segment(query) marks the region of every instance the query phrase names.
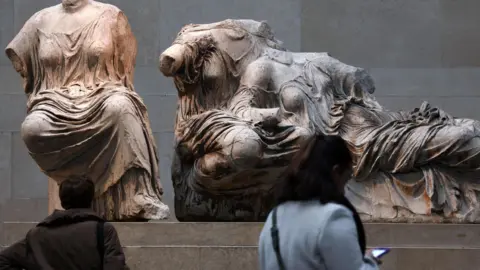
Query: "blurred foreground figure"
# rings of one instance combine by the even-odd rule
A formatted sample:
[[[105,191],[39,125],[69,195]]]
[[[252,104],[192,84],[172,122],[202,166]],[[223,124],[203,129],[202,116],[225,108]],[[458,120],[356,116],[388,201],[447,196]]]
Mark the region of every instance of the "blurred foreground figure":
[[[60,198],[62,206],[65,210],[57,210],[28,232],[25,238],[4,250],[0,254],[0,270],[35,270],[39,269],[72,270],[117,270],[128,269],[125,262],[125,257],[115,228],[96,214],[91,208],[94,195],[94,185],[90,180],[82,179],[69,179],[62,182],[60,189]]]
[[[279,183],[277,205],[269,216],[260,235],[259,248],[260,270],[378,270],[376,261],[370,254],[366,255],[366,239],[364,229],[358,213],[353,206],[344,195],[345,187],[351,176],[352,160],[348,149],[342,138],[335,136],[316,136],[305,145],[294,158],[291,167],[283,181]]]

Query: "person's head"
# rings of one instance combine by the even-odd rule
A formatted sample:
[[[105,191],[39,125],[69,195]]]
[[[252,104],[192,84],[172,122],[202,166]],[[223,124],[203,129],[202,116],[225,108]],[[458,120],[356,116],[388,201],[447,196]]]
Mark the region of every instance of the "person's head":
[[[63,181],[60,185],[59,190],[59,195],[62,207],[67,210],[74,208],[91,208],[92,202],[94,198],[94,194],[95,190],[94,184],[91,180],[82,178],[72,178]]]
[[[319,199],[322,203],[326,203],[336,200],[344,195],[345,185],[351,177],[352,169],[352,158],[345,142],[339,136],[330,136],[316,135],[302,146],[295,157],[294,157],[285,177],[279,188],[278,198],[277,199],[279,204],[288,201],[302,201],[315,199]]]

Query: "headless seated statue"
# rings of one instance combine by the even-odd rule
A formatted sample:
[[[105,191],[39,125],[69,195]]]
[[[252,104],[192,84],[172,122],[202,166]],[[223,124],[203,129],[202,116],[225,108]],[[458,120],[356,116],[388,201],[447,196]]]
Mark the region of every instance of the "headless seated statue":
[[[175,154],[172,170],[175,191],[176,211],[178,220],[231,220],[254,221],[263,220],[270,210],[274,186],[302,142],[313,134],[340,135],[348,144],[354,160],[354,179],[346,192],[366,219],[382,221],[432,220],[436,218],[456,222],[479,221],[480,128],[479,121],[454,118],[445,112],[426,103],[411,112],[391,112],[381,106],[373,95],[375,88],[373,78],[363,69],[345,64],[325,53],[296,53],[287,51],[274,36],[267,23],[248,20],[228,20],[210,24],[191,24],[183,28],[172,45],[161,54],[159,68],[163,74],[173,78],[178,91],[179,99],[175,130]]]
[[[64,0],[61,4],[41,10],[31,17],[6,49],[6,53],[23,79],[23,86],[28,99],[27,104],[28,114],[21,127],[21,134],[30,154],[45,174],[59,183],[65,179],[75,177],[88,178],[95,182],[96,194],[94,208],[108,220],[127,220],[162,219],[168,216],[168,207],[162,203],[161,198],[163,192],[159,179],[158,160],[146,108],[133,86],[133,76],[137,49],[136,41],[125,15],[116,6],[88,0]]]

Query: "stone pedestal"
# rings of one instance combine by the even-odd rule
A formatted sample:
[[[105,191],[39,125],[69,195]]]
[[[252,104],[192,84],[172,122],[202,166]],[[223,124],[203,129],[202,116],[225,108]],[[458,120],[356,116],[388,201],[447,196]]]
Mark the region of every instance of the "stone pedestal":
[[[48,181],[48,213],[51,214],[55,209],[59,209],[59,210],[63,209],[61,206],[61,204],[59,196],[59,186],[53,179],[49,178]]]
[[[158,223],[115,223],[116,227],[127,257],[127,261],[132,270],[156,269],[163,270],[258,270],[257,244],[259,233],[264,224],[258,223],[182,223],[160,222]],[[478,269],[480,262],[480,226],[476,225],[456,224],[366,224],[367,239],[370,247],[389,247],[393,250],[385,257],[381,270],[467,270]],[[36,224],[32,223],[17,223],[4,223],[4,244],[8,245],[25,236],[26,232]]]

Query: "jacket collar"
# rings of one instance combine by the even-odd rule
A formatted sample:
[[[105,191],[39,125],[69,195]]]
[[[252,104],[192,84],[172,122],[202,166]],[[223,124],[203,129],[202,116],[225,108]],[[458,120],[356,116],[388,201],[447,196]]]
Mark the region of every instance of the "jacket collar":
[[[106,221],[102,218],[91,209],[75,208],[77,209],[60,210],[56,210],[36,226],[49,227],[54,227],[72,224],[87,221],[93,221],[102,222]]]

